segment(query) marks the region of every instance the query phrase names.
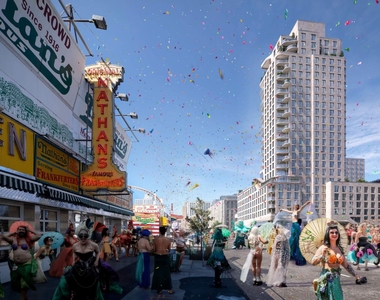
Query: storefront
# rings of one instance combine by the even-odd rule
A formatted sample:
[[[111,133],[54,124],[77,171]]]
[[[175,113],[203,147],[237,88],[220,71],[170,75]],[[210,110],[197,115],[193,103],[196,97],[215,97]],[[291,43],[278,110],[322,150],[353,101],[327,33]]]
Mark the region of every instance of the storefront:
[[[88,217],[109,227],[116,226],[118,230],[127,227],[127,221],[132,218],[132,195],[127,191],[126,172],[126,165],[130,147],[130,140],[123,130],[116,132],[115,128],[122,128],[110,118],[108,138],[119,142],[107,154],[108,163],[116,168],[115,174],[123,176],[123,181],[118,181],[119,187],[107,189],[97,185],[89,192],[83,185],[83,175],[94,162],[91,141],[93,137],[94,97],[93,83],[85,80],[85,57],[58,12],[49,0],[43,2],[50,7],[52,16],[57,20],[65,39],[61,39],[58,32],[51,29],[51,25],[40,10],[37,2],[28,3],[28,10],[24,10],[20,1],[5,0],[0,2],[0,52],[2,56],[0,63],[0,227],[6,234],[14,221],[23,220],[31,224],[39,232],[56,231],[65,233],[70,220],[76,224]],[[7,263],[9,245],[0,244],[0,282],[9,282],[9,271]],[[50,32],[54,47],[48,41],[41,46],[36,47],[35,41],[45,40],[46,31]],[[117,195],[107,196],[108,191],[122,191]],[[30,21],[29,11],[34,13],[34,18],[38,23]],[[98,188],[102,188],[102,196],[97,196]],[[87,176],[87,182],[91,182],[95,179]],[[111,115],[112,104],[108,109]]]

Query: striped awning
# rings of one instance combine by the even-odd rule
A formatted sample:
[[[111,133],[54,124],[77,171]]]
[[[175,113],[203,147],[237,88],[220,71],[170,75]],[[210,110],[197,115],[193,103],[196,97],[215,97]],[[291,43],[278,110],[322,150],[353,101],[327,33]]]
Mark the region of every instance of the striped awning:
[[[85,197],[42,184],[38,182],[6,172],[0,171],[0,198],[9,199],[27,202],[39,202],[39,198],[49,198],[55,200],[74,204],[75,205],[84,206],[97,209],[102,209],[106,211],[120,214],[130,216],[134,215],[133,211],[104,202],[100,200]]]
[[[16,175],[1,171],[0,172],[0,187],[4,187],[9,188],[14,190],[18,190],[26,192],[33,194],[38,193],[42,193],[43,191],[43,185],[32,180],[27,179]]]
[[[135,215],[131,210],[109,204],[105,202],[95,199],[93,199],[75,194],[61,190],[48,186],[47,189],[48,189],[50,198],[55,200],[69,202],[78,205],[83,205],[89,207],[98,209],[102,209],[106,211],[120,214],[130,216]]]

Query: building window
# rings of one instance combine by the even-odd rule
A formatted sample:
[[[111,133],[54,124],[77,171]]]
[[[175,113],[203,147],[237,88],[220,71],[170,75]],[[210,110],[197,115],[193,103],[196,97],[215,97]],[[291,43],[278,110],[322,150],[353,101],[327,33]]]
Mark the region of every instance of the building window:
[[[58,229],[58,215],[57,211],[50,210],[46,209],[41,209],[40,214],[40,232],[55,231],[59,230]]]

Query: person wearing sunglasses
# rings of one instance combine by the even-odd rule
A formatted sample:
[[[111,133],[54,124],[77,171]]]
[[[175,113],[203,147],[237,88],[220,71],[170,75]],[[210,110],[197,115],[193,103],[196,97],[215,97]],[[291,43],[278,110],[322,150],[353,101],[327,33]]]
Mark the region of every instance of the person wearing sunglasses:
[[[350,274],[356,278],[356,284],[366,283],[366,277],[361,278],[355,272],[352,266],[348,262],[345,257],[344,250],[341,244],[338,222],[330,221],[327,225],[324,237],[323,245],[318,248],[312,260],[313,265],[322,264],[322,270],[319,278],[315,279],[313,282],[314,289],[318,300],[326,299],[343,300],[343,293],[340,281],[341,269],[342,265]]]
[[[72,265],[73,261],[73,252],[72,248],[74,244],[78,242],[78,238],[74,236],[75,232],[74,224],[70,222],[70,224],[66,231],[66,236],[63,243],[64,247],[61,251],[59,255],[57,257],[51,264],[51,266],[49,272],[49,276],[58,278],[62,276],[65,268]]]
[[[72,267],[62,276],[54,294],[53,300],[72,299],[79,299],[83,300],[85,299],[98,300],[103,299],[99,281],[99,270],[98,272],[99,258],[100,254],[98,245],[90,240],[92,229],[86,226],[91,222],[82,222],[77,226],[76,231],[79,241],[73,245],[72,249],[73,251],[73,260]]]

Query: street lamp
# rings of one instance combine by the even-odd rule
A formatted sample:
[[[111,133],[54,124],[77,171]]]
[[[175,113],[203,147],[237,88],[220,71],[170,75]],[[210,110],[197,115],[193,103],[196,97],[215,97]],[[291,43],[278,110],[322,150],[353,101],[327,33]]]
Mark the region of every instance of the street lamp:
[[[139,128],[137,129],[123,129],[126,131],[131,131],[134,132],[132,131],[138,132],[144,134],[145,134],[146,130],[143,128]]]
[[[129,101],[128,95],[124,93],[118,93],[113,97],[120,99],[120,100],[125,102]]]
[[[134,112],[129,113],[131,114],[124,114],[122,115],[118,114],[114,116],[128,116],[132,118],[133,119],[138,119],[138,114]]]
[[[95,15],[92,16],[92,19],[74,19],[73,10],[73,5],[69,4],[65,6],[62,2],[62,0],[58,0],[64,11],[61,14],[65,13],[67,18],[62,21],[70,23],[68,25],[69,31],[71,31],[71,24],[74,28],[74,33],[77,44],[78,42],[77,34],[80,38],[90,56],[94,56],[93,55],[83,37],[79,31],[75,23],[78,22],[82,22],[93,23],[97,29],[107,30],[107,25],[104,17],[103,16]]]

